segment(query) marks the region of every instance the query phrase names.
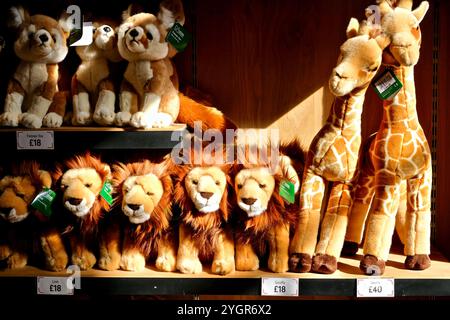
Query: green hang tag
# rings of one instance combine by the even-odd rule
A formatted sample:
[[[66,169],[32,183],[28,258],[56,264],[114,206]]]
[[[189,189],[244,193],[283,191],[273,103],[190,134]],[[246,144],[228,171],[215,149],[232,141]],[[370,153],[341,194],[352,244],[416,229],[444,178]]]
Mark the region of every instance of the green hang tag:
[[[112,192],[112,186],[110,182],[106,180],[100,192],[100,194],[105,201],[110,205],[112,205],[113,201]]]
[[[43,214],[47,217],[50,217],[52,213],[52,209],[51,207],[54,200],[55,200],[56,194],[54,191],[48,188],[44,188],[35,198],[32,202],[31,206]]]
[[[374,80],[372,85],[375,91],[380,98],[384,100],[389,99],[396,95],[400,90],[403,86],[400,80],[395,76],[394,72],[390,69],[386,69],[381,75]]]
[[[293,204],[295,201],[295,186],[292,182],[287,180],[283,180],[280,185],[279,193],[281,197],[282,197],[291,204]]]
[[[176,50],[180,52],[184,50],[185,49],[192,38],[192,36],[180,23],[176,22],[175,23],[168,33],[165,40],[171,44]]]

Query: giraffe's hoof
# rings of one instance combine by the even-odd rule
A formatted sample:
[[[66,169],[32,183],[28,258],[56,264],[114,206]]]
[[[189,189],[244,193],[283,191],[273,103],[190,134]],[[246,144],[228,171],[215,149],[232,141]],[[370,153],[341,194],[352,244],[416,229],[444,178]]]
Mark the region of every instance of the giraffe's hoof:
[[[318,273],[326,274],[330,274],[334,273],[337,269],[337,259],[333,256],[325,254],[318,254],[314,256],[312,263],[312,271]]]
[[[342,256],[352,256],[356,255],[357,251],[358,251],[359,247],[358,243],[349,241],[345,241],[344,244],[342,251]]]
[[[407,257],[404,264],[407,269],[414,270],[424,270],[430,267],[431,265],[431,261],[428,255],[424,254],[417,254],[413,256],[407,256]]]
[[[377,276],[383,274],[385,270],[385,261],[376,257],[372,255],[365,255],[361,261],[360,264],[360,269],[367,275],[373,275]]]
[[[299,253],[294,253],[290,255],[289,264],[289,270],[293,272],[304,273],[308,272],[311,270],[312,262],[312,258],[309,254]]]

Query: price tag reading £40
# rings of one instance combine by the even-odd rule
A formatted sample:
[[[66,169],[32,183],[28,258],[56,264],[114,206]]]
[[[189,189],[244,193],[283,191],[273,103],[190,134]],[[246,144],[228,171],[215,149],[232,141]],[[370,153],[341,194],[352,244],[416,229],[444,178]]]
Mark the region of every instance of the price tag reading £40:
[[[299,296],[299,278],[262,278],[262,284],[261,295],[266,296]]]
[[[360,279],[357,279],[357,297],[395,297],[395,284],[394,279],[383,278],[379,278],[371,279],[364,278]]]

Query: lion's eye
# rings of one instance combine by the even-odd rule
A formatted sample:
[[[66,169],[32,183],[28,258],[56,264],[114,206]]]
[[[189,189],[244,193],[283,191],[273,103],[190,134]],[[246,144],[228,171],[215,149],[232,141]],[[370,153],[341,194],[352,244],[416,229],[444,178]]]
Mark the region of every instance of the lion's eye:
[[[244,186],[242,184],[238,184],[237,187],[239,189],[240,189]]]
[[[25,198],[25,194],[23,193],[17,193],[16,195],[21,198],[24,199]]]
[[[259,187],[263,189],[266,187],[266,184],[259,184]]]
[[[198,180],[192,180],[192,182],[195,186],[196,185],[198,184]]]
[[[153,196],[154,194],[155,193],[149,191],[145,193],[149,196]]]
[[[89,188],[92,187],[92,183],[85,183],[85,185],[84,183],[85,187]]]

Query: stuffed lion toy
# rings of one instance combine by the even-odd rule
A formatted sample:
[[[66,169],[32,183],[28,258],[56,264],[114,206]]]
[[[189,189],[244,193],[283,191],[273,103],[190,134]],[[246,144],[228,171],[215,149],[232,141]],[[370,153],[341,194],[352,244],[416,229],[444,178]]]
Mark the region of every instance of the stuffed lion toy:
[[[113,184],[117,193],[115,200],[119,206],[125,218],[121,225],[124,229],[124,233],[122,249],[122,256],[120,266],[122,270],[141,271],[145,269],[146,259],[156,257],[156,269],[163,271],[174,271],[176,260],[176,244],[175,233],[170,224],[172,215],[171,207],[173,186],[171,178],[164,162],[160,163],[155,163],[146,160],[138,162],[113,165]]]
[[[67,19],[62,17],[59,22],[50,17],[42,15],[36,15],[30,16],[28,12],[21,7],[12,7],[11,12],[11,18],[9,25],[17,29],[17,38],[14,44],[14,51],[21,61],[8,85],[4,108],[4,113],[0,115],[0,125],[16,127],[20,124],[29,128],[39,128],[43,125],[47,127],[59,127],[62,123],[66,105],[65,92],[58,92],[58,81],[59,75],[58,64],[64,60],[68,52],[66,42],[70,29]]]
[[[222,164],[215,164],[202,153],[201,155],[190,155],[186,164],[176,164],[172,170],[176,181],[174,195],[174,200],[182,210],[179,223],[179,244],[177,258],[177,269],[183,273],[192,274],[202,272],[202,262],[211,262],[211,273],[224,275],[235,271],[234,250],[234,243],[231,226],[229,222],[230,216],[228,198],[228,190],[231,185],[231,180],[229,174],[232,165]],[[200,157],[200,163],[195,164],[193,160]]]
[[[110,19],[99,19],[93,22],[93,41],[90,45],[77,47],[76,51],[81,60],[81,63],[72,79],[72,92],[73,110],[72,125],[88,125],[94,120],[97,124],[105,126],[110,125],[114,122],[115,114],[115,102],[116,98],[115,93],[114,82],[111,76],[111,69],[114,68],[114,64],[122,60],[118,52],[116,29],[119,25]],[[92,112],[92,106],[96,106],[94,112]]]
[[[259,257],[263,257],[268,253],[267,267],[273,272],[286,272],[288,268],[290,236],[295,227],[298,207],[298,199],[296,195],[300,187],[300,181],[298,173],[302,171],[304,164],[304,151],[296,140],[288,144],[280,146],[278,164],[273,167],[269,160],[256,156],[255,152],[262,154],[260,148],[250,148],[245,151],[245,159],[239,159],[235,169],[237,173],[234,178],[234,187],[237,205],[233,213],[236,224],[235,232],[236,250],[236,269],[242,271],[259,270]],[[292,189],[295,201],[290,203],[280,195],[281,184],[287,181],[293,184]]]
[[[101,223],[105,215],[109,210],[109,203],[101,196],[101,191],[107,181],[111,180],[111,171],[109,165],[101,161],[100,157],[92,156],[88,151],[87,153],[75,156],[57,165],[53,175],[57,185],[60,198],[58,202],[62,207],[59,222],[70,242],[71,256],[71,262],[84,270],[92,268],[97,261],[96,254],[100,253],[99,267],[108,270],[118,269],[120,258],[118,251],[120,235],[117,228],[109,228],[104,230]]]
[[[41,264],[40,258],[43,258],[45,268],[52,271],[60,271],[66,268],[68,257],[62,239],[51,219],[36,211],[31,205],[32,201],[44,187],[50,188],[53,183],[49,172],[41,169],[37,161],[24,161],[18,166],[13,167],[10,173],[0,180],[0,229],[0,261],[6,261],[6,268],[20,268],[26,266],[30,260],[37,258],[36,263]]]

